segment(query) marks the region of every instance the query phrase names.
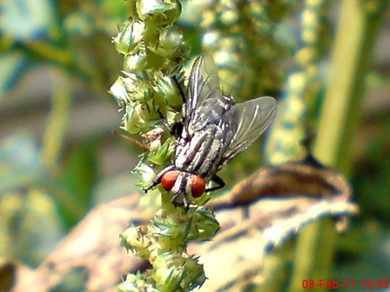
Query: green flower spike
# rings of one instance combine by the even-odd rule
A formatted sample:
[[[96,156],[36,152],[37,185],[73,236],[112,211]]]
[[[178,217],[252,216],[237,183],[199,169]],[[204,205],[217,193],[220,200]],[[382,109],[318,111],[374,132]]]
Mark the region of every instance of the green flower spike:
[[[181,121],[183,98],[181,94],[184,89],[184,74],[181,66],[183,61],[188,59],[189,49],[179,28],[174,24],[181,12],[180,2],[173,0],[158,1],[143,0],[139,1],[129,0],[130,16],[120,27],[120,31],[113,41],[118,52],[124,55],[123,71],[109,90],[123,112],[122,128],[130,134],[139,134],[143,138],[146,151],[141,155],[141,159],[133,172],[140,179],[136,184],[143,188],[150,185],[159,171],[168,165],[172,164],[176,138],[172,133],[173,124]],[[220,229],[212,211],[199,207],[210,198],[206,195],[194,201],[191,207],[173,206],[171,193],[157,189],[152,194],[161,193],[161,207],[148,225],[137,226],[133,225],[120,234],[122,246],[134,254],[144,259],[150,263],[151,268],[141,273],[127,275],[126,280],[118,286],[119,291],[188,291],[202,285],[206,278],[202,266],[197,259],[187,253],[188,241],[208,240]],[[139,204],[147,209],[149,203],[153,205],[155,196],[148,193],[142,197]]]

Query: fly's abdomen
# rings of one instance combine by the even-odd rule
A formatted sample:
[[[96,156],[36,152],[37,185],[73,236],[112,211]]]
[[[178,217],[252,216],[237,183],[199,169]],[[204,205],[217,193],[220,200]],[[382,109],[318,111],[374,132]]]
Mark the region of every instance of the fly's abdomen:
[[[203,177],[210,177],[217,171],[217,167],[220,163],[223,153],[223,147],[222,132],[220,128],[215,125],[210,125],[201,131],[196,132],[190,137],[189,141],[179,141],[176,151],[175,165],[177,169]]]

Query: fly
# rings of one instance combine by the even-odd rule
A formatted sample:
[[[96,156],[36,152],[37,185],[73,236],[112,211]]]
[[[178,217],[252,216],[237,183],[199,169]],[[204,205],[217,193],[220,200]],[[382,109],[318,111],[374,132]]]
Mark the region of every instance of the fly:
[[[208,55],[201,55],[195,61],[192,67],[188,85],[187,100],[183,107],[183,114],[182,131],[176,142],[175,157],[174,164],[163,169],[157,176],[153,184],[146,189],[147,191],[161,183],[162,187],[172,193],[172,202],[176,205],[189,205],[190,198],[197,198],[206,192],[212,191],[221,188],[225,185],[224,181],[216,174],[222,166],[231,160],[248,147],[266,130],[273,120],[276,112],[276,103],[274,98],[266,96],[247,101],[236,105],[231,97],[224,96],[220,88],[217,69],[212,57]],[[206,184],[211,181],[218,185],[207,189]]]

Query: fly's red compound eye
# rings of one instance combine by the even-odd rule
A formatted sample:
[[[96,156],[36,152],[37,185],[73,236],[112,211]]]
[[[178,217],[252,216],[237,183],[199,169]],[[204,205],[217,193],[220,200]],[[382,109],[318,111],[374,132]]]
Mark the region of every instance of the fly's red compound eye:
[[[175,170],[176,171],[169,171],[164,174],[161,179],[161,184],[163,188],[167,191],[170,191],[173,187],[179,174],[179,171]]]
[[[192,179],[192,183],[191,188],[192,196],[193,198],[197,198],[203,195],[205,191],[205,183],[204,179],[198,176],[193,176]]]

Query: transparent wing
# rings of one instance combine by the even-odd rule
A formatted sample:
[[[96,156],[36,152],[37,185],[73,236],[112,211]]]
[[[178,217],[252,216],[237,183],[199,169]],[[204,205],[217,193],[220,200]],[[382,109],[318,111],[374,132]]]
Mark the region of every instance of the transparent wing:
[[[256,99],[250,100],[243,103],[234,105],[223,117],[224,123],[226,128],[233,129],[231,138],[229,136],[230,142],[226,141],[228,145],[223,158],[224,162],[225,163],[229,161],[252,144],[269,126],[273,121],[276,111],[276,102],[274,98],[266,96],[264,97],[260,97]]]
[[[220,88],[219,83],[217,68],[213,59],[210,55],[200,55],[195,61],[192,67],[189,80],[188,89],[188,95],[184,111],[184,122],[185,126],[191,123],[194,128],[212,123],[219,123],[221,120],[221,116],[234,104],[232,99],[224,97]]]

